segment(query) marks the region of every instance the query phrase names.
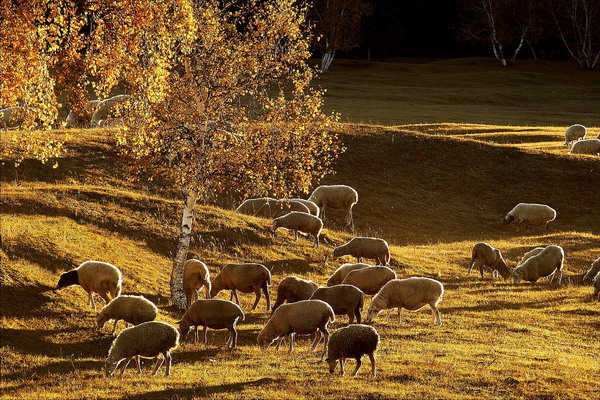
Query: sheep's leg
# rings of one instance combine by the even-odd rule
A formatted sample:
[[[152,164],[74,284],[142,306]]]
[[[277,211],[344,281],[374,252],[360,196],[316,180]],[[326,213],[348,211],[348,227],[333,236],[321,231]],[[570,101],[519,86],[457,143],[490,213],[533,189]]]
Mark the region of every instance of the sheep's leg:
[[[317,233],[315,236],[315,248],[318,248],[320,244],[320,241],[319,236]]]
[[[292,332],[290,335],[290,353],[293,352],[294,346],[295,337],[295,333]]]
[[[142,375],[141,361],[141,357],[139,354],[136,358],[138,369],[138,374],[141,375]]]
[[[99,294],[101,297],[105,302],[107,305],[110,301],[110,298],[109,298],[107,293],[99,293]]]
[[[472,262],[469,267],[468,270],[467,275],[471,275],[470,274],[474,268],[475,266],[475,262]]]
[[[326,327],[323,333],[324,335],[324,347],[323,352],[321,357],[321,361],[324,358],[327,351],[329,336],[329,332]]]
[[[442,325],[441,316],[439,309],[434,305],[430,305],[431,309],[432,307],[433,324],[441,326]]]
[[[356,359],[356,367],[352,375],[352,376],[356,376],[360,367],[361,367],[362,363],[361,358],[359,357],[357,358]]]
[[[351,312],[347,314],[349,319],[349,325],[353,323],[354,321],[354,314]]]
[[[362,261],[362,257],[358,257],[357,255],[356,259],[357,257],[357,263],[361,263]]]
[[[281,336],[278,342],[278,344],[276,350],[279,351],[280,347],[283,342],[285,338],[285,336]]]
[[[241,304],[239,300],[237,291],[236,289],[232,289],[232,293],[235,298],[236,302],[237,302],[237,304],[241,306]]]
[[[256,287],[255,291],[254,291],[256,296],[255,299],[255,301],[251,309],[252,310],[254,310],[257,306],[260,300],[261,296],[261,289],[260,287]]]
[[[402,321],[402,307],[398,307],[398,312],[399,322],[401,325]]]
[[[266,282],[264,283],[263,284],[262,289],[266,299],[267,312],[268,311],[271,309],[270,298],[270,294]]]
[[[96,310],[96,308],[93,296],[93,292],[89,292],[89,303],[93,308],[95,312]]]
[[[367,355],[369,356],[372,370],[372,376],[375,377],[376,375],[376,363],[375,358],[373,353],[371,353]]]
[[[117,323],[118,325],[119,320],[115,320],[114,327],[111,334],[114,336],[117,328]]]
[[[298,230],[295,230],[295,241],[297,242],[299,237]]]
[[[484,265],[483,263],[479,263],[478,265],[480,273],[481,278],[484,278]]]
[[[345,372],[345,359],[339,359],[340,363],[341,375],[343,376]]]
[[[207,344],[207,326],[203,326],[203,343],[206,344]]]
[[[153,371],[152,376],[156,376],[157,373],[159,369],[162,365],[164,361],[164,357],[157,357],[157,359],[154,370]]]
[[[234,349],[237,348],[237,331],[234,325],[230,330],[231,334],[230,339],[231,340],[230,347]]]
[[[354,314],[356,318],[357,323],[360,324],[361,324],[361,314],[359,306],[357,304],[357,307],[355,309]],[[351,321],[350,323],[352,323]]]
[[[125,371],[131,359],[131,357],[129,357],[122,361],[122,365],[120,376],[123,376]]]
[[[315,337],[312,344],[312,351],[315,351],[317,346],[320,341],[321,337],[322,336],[320,331],[318,329],[315,333]]]
[[[167,353],[166,368],[166,375],[164,376],[170,376],[170,370],[172,359],[172,357],[170,353]]]
[[[206,299],[210,299],[211,297],[210,298],[210,293],[209,286],[205,284],[203,289],[205,296]]]
[[[561,284],[562,278],[562,274],[563,276],[562,270],[557,270],[558,284],[559,285]]]

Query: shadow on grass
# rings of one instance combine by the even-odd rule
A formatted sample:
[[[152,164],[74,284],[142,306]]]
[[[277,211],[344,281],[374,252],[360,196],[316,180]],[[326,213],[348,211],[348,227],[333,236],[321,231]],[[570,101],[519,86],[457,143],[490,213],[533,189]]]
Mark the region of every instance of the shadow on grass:
[[[27,235],[19,234],[19,235],[3,242],[5,250],[10,258],[20,258],[36,264],[52,272],[62,272],[77,267],[73,256],[69,254],[63,254],[59,248],[52,242],[40,240],[36,242],[35,239]]]
[[[542,301],[519,302],[497,301],[491,301],[487,304],[483,304],[471,306],[457,307],[444,307],[441,311],[448,314],[458,313],[467,311],[476,312],[485,312],[501,310],[510,310],[533,309],[541,309],[549,307],[548,302]],[[561,297],[552,299],[553,302],[559,302],[571,298],[567,296],[563,296]]]
[[[289,259],[285,260],[270,261],[264,262],[264,265],[270,270],[272,275],[278,275],[294,273],[295,274],[305,274],[317,271],[312,265],[311,267],[309,260],[301,259]]]
[[[84,360],[64,360],[66,361],[51,362],[38,367],[31,368],[26,370],[5,375],[2,377],[8,381],[28,378],[36,376],[42,376],[54,374],[58,374],[63,375],[70,372],[83,370],[103,372],[104,362],[100,360],[96,361]],[[9,390],[15,391],[19,389],[19,386],[15,387]]]
[[[1,291],[0,298],[2,305],[2,316],[9,318],[18,317],[16,318],[46,317],[50,316],[46,310],[45,304],[55,301],[50,297],[45,294],[52,291],[56,288],[38,284],[35,286],[21,286],[3,285]],[[4,343],[4,334],[2,334],[2,340]]]

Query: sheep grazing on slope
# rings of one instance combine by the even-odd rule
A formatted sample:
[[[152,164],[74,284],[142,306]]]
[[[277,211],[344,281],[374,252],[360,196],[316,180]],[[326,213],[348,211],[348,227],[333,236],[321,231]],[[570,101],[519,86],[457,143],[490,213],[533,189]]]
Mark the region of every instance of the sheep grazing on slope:
[[[338,359],[340,362],[341,375],[344,375],[344,369],[347,357],[356,359],[356,367],[352,375],[356,376],[362,363],[361,359],[364,354],[368,355],[370,359],[372,372],[372,376],[376,377],[376,363],[374,355],[379,343],[379,336],[375,328],[366,325],[354,324],[339,329],[331,334],[327,350],[327,360],[330,373],[334,373]]]
[[[600,139],[590,139],[586,140],[582,140],[575,143],[571,148],[570,153],[573,154],[581,154],[596,155],[600,155]]]
[[[591,265],[591,267],[586,273],[583,277],[583,283],[587,285],[591,284],[594,278],[600,270],[600,257],[594,261]]]
[[[89,304],[93,306],[96,312],[96,308],[92,293],[97,293],[104,299],[107,304],[110,302],[109,293],[113,299],[121,294],[122,276],[118,268],[111,264],[105,262],[95,261],[86,261],[75,269],[61,274],[58,282],[57,289],[78,284],[89,294]]]
[[[307,335],[317,332],[312,345],[312,349],[314,352],[323,334],[325,339],[323,356],[325,353],[329,337],[328,325],[329,321],[335,321],[335,315],[333,310],[329,304],[320,300],[303,300],[297,302],[281,305],[273,314],[259,334],[257,340],[258,344],[262,350],[266,350],[273,342],[279,338],[277,349],[279,349],[285,336],[290,335],[290,352],[293,351],[295,334]]]
[[[272,310],[273,312],[281,305],[286,302],[291,303],[303,300],[308,300],[318,287],[318,285],[312,281],[292,276],[288,276],[282,279],[278,287],[276,301]]]
[[[293,198],[288,200],[301,203],[306,206],[309,210],[310,214],[318,217],[320,212],[320,208],[313,202],[308,200],[297,198]]]
[[[556,218],[556,211],[552,208],[546,205],[531,203],[518,203],[511,211],[510,210],[502,221],[502,223],[508,225],[512,223],[513,221],[517,223],[517,232],[521,224],[525,223],[527,231],[529,230],[529,226],[545,225],[545,230],[547,230],[549,223]]]
[[[338,268],[331,276],[326,283],[327,286],[332,286],[337,285],[342,283],[342,282],[349,273],[355,270],[373,266],[373,265],[362,263],[345,263]]]
[[[240,304],[237,292],[238,290],[243,293],[256,293],[256,298],[251,310],[255,309],[261,297],[261,289],[266,297],[266,303],[267,311],[270,310],[270,300],[269,287],[271,283],[271,273],[264,265],[255,263],[247,263],[243,264],[226,264],[212,282],[212,287],[210,291],[210,297],[213,298],[222,290],[232,290],[231,296],[235,298],[237,304]]]
[[[378,265],[387,265],[390,261],[390,252],[388,244],[385,240],[377,238],[367,237],[355,237],[345,244],[335,248],[333,252],[333,258],[336,259],[346,255],[356,256],[358,264],[362,262],[362,258],[374,259]]]
[[[144,322],[153,321],[156,317],[158,310],[155,304],[142,296],[120,295],[114,299],[103,308],[97,317],[97,324],[100,329],[111,319],[115,321],[112,335],[115,334],[118,322],[122,320],[133,325],[137,325]]]
[[[571,145],[575,141],[582,139],[586,136],[587,130],[585,126],[579,124],[575,124],[566,129],[565,135],[565,141],[564,145],[567,146]]]
[[[327,302],[332,308],[336,315],[348,315],[349,320],[349,324],[353,324],[355,316],[357,323],[361,324],[361,314],[364,303],[364,293],[354,285],[342,284],[330,287],[320,287],[314,292],[310,298]]]
[[[277,229],[282,228],[293,230],[295,234],[295,240],[298,241],[298,231],[312,235],[315,239],[315,248],[319,248],[319,235],[323,226],[321,219],[313,215],[302,212],[293,211],[289,213],[274,219],[272,224],[273,230],[273,236],[275,236]]]
[[[487,267],[492,270],[492,276],[495,272],[500,274],[505,280],[509,278],[511,274],[510,270],[502,256],[499,250],[484,242],[480,242],[475,244],[472,250],[472,256],[469,264],[468,275],[476,267],[479,269],[481,277],[484,278],[484,267]]]
[[[293,211],[301,212],[310,214],[309,208],[300,202],[291,200],[278,200],[273,198],[265,197],[266,198],[245,199],[235,211],[236,213],[265,218],[276,218]]]
[[[379,292],[373,298],[367,313],[366,322],[369,323],[384,309],[389,309],[398,308],[399,323],[402,323],[402,309],[413,310],[418,310],[427,305],[431,307],[433,315],[433,325],[442,325],[440,312],[437,306],[442,299],[444,292],[444,288],[441,282],[430,278],[422,277],[412,277],[405,279],[394,279],[385,284]]]
[[[74,110],[70,110],[67,117],[65,121],[67,126],[71,128],[80,127],[89,127],[92,119],[93,114],[102,100],[91,100],[87,102],[87,106],[85,110],[83,110],[83,115],[79,115]]]
[[[368,295],[374,295],[389,281],[397,278],[395,272],[389,268],[384,266],[373,266],[351,271],[341,283],[355,286]]]
[[[519,284],[521,280],[536,282],[539,278],[549,276],[555,274],[558,278],[558,284],[560,285],[562,277],[562,271],[564,259],[564,252],[561,246],[550,245],[545,248],[538,254],[528,259],[522,264],[516,267],[512,273],[513,279],[515,284]]]
[[[92,127],[103,127],[110,124],[111,121],[116,119],[117,116],[115,110],[117,109],[117,105],[121,104],[127,100],[131,96],[127,95],[117,95],[103,100],[96,106],[96,110],[92,113],[91,123],[90,123]]]
[[[187,306],[188,307],[196,300],[199,298],[198,290],[203,287],[205,296],[208,300],[210,297],[211,284],[210,277],[210,273],[207,266],[199,260],[195,259],[190,259],[184,262],[183,283],[183,288],[185,293]]]
[[[226,343],[231,348],[237,348],[237,334],[236,325],[238,321],[242,321],[246,318],[240,307],[231,301],[216,299],[201,299],[194,302],[185,313],[182,319],[178,321],[180,332],[184,340],[191,326],[195,327],[195,342],[198,342],[198,326],[203,326],[203,342],[207,345],[207,328],[216,329],[229,329],[230,335]]]
[[[358,201],[358,194],[355,189],[345,185],[321,185],[313,191],[308,200],[316,204],[320,209],[320,213],[319,217],[323,220],[325,220],[325,208],[342,209],[346,211],[345,224],[354,228],[352,212],[352,208]]]
[[[139,374],[142,374],[140,357],[151,358],[158,357],[161,353],[164,357],[157,360],[152,376],[155,376],[166,359],[166,376],[170,376],[171,356],[171,351],[177,347],[179,342],[179,333],[176,328],[164,322],[150,321],[126,329],[121,332],[112,343],[105,365],[105,370],[106,376],[112,375],[120,364],[122,364],[121,373],[122,377],[128,364],[133,357],[136,357]]]
[[[598,272],[592,282],[594,289],[594,297],[597,298],[597,301],[600,301],[600,272]]]

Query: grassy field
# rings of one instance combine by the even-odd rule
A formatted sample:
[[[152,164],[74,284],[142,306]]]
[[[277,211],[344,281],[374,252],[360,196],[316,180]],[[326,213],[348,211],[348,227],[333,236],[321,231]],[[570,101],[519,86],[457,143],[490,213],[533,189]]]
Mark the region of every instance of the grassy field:
[[[356,188],[360,199],[354,210],[356,234],[380,236],[392,243],[392,267],[399,277],[428,276],[442,281],[447,289],[440,307],[444,326],[432,327],[430,311],[407,312],[401,326],[394,315],[378,317],[374,324],[381,336],[377,378],[370,378],[367,359],[357,378],[329,374],[318,353],[310,353],[308,338],[300,338],[294,353],[259,350],[255,338],[269,317],[263,300],[256,311],[248,312],[254,295],[240,295],[247,318],[239,327],[239,349],[234,351],[225,348],[226,331],[210,331],[208,345],[183,342],[173,355],[172,377],[149,377],[152,361],[145,361],[141,378],[131,366],[123,378],[103,376],[103,365],[112,339],[109,326],[99,330],[83,289],[75,287],[54,291],[60,273],[88,259],[106,260],[122,268],[124,294],[142,294],[160,306],[159,320],[172,323],[181,317],[169,305],[169,278],[181,205],[173,191],[158,184],[133,183],[124,179],[124,166],[117,159],[110,132],[99,130],[72,131],[67,154],[56,169],[28,160],[17,171],[7,163],[1,168],[2,206],[1,375],[1,397],[7,399],[97,399],[268,398],[433,399],[579,399],[600,397],[597,376],[600,366],[600,304],[591,300],[592,288],[579,285],[580,276],[600,254],[600,163],[597,157],[568,155],[563,145],[563,126],[519,126],[436,123],[389,126],[339,124],[336,128],[348,150],[337,161],[335,175],[326,178],[324,183],[346,183]],[[291,274],[323,284],[336,267],[351,259],[331,260],[332,249],[354,235],[339,224],[340,214],[331,213],[318,250],[302,237],[296,244],[289,233],[271,237],[269,221],[233,213],[236,198],[197,207],[191,255],[207,262],[213,275],[227,262],[261,262],[273,271],[272,302],[280,279]],[[565,285],[542,282],[518,285],[466,272],[472,245],[483,240],[501,249],[509,266],[514,266],[524,252],[539,245],[558,244],[565,248]],[[559,215],[547,233],[535,226],[530,232],[500,225],[500,219],[518,202],[544,202],[554,207]],[[347,317],[338,317],[332,329],[345,325]]]

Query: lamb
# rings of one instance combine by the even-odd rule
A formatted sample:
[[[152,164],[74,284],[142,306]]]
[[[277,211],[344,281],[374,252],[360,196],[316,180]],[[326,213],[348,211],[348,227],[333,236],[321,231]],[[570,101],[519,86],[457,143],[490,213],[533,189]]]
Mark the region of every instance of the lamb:
[[[492,271],[492,275],[495,273],[499,273],[505,280],[509,278],[511,274],[510,270],[502,256],[501,252],[485,242],[480,242],[475,244],[472,250],[472,256],[469,265],[468,273],[469,275],[475,266],[479,269],[481,277],[484,278],[484,267],[489,267]]]
[[[344,375],[344,369],[347,357],[356,359],[356,367],[353,373],[355,377],[362,363],[361,359],[364,354],[368,355],[370,359],[372,371],[372,376],[376,377],[376,364],[374,354],[377,348],[379,341],[379,336],[375,328],[366,325],[356,324],[341,328],[332,333],[328,344],[327,359],[330,373],[334,373],[338,359],[340,362],[341,375]]]
[[[142,296],[120,295],[114,299],[103,308],[97,317],[97,324],[100,329],[111,319],[115,320],[114,327],[112,333],[114,337],[119,320],[122,320],[133,325],[137,325],[149,321],[153,321],[156,317],[158,310],[155,304]]]
[[[292,276],[288,276],[282,279],[278,287],[276,301],[272,310],[273,312],[281,305],[286,302],[291,303],[303,300],[308,300],[318,287],[318,285],[312,281]]]
[[[293,198],[288,200],[301,203],[304,205],[309,209],[310,214],[318,217],[320,212],[320,208],[313,202],[308,200],[297,198]]]
[[[562,271],[564,259],[564,252],[561,246],[550,245],[545,248],[538,254],[528,259],[522,264],[518,266],[514,269],[512,274],[514,283],[519,284],[521,280],[535,282],[541,277],[546,277],[555,273],[558,277],[558,284],[560,285],[562,277]]]
[[[204,263],[196,259],[190,259],[184,262],[183,283],[183,288],[185,293],[187,306],[188,308],[197,299],[199,298],[198,290],[203,287],[205,296],[208,300],[210,297],[210,292],[211,288],[210,275],[208,268]]]
[[[434,279],[423,277],[412,277],[405,279],[394,279],[385,284],[379,292],[373,298],[367,313],[366,322],[369,323],[384,309],[389,309],[398,308],[399,322],[402,323],[402,309],[413,310],[418,310],[428,304],[432,310],[434,325],[442,325],[440,312],[437,306],[442,299],[444,292],[444,288],[442,283]]]
[[[116,370],[119,364],[122,364],[121,377],[131,359],[136,356],[139,374],[142,374],[141,367],[140,357],[151,358],[158,357],[161,353],[164,357],[157,360],[152,376],[155,376],[165,360],[167,360],[166,367],[166,376],[170,376],[171,356],[171,351],[177,347],[179,342],[179,331],[174,327],[164,322],[150,321],[123,330],[112,343],[105,365],[105,370],[106,376],[112,375]]]
[[[249,293],[253,292],[257,295],[251,310],[255,309],[261,297],[261,288],[266,298],[266,303],[267,311],[270,310],[270,297],[268,288],[271,283],[271,273],[264,265],[255,263],[247,263],[243,264],[226,264],[212,282],[212,287],[209,293],[211,298],[215,297],[221,290],[232,290],[231,296],[235,298],[237,304],[240,304],[237,292],[238,290],[244,293]]]
[[[345,263],[338,268],[327,281],[326,284],[328,286],[332,286],[336,285],[341,284],[347,275],[349,273],[355,270],[373,266],[373,265],[362,263]]]
[[[348,274],[343,281],[342,284],[347,284],[355,286],[361,290],[366,294],[371,295],[375,294],[389,281],[397,278],[395,272],[389,268],[384,266],[372,266],[353,271]]]
[[[67,126],[72,128],[77,127],[85,126],[89,126],[91,122],[93,113],[95,112],[98,106],[103,100],[90,100],[87,104],[86,110],[84,110],[83,115],[79,115],[72,110],[70,110],[67,117],[65,121]]]
[[[310,299],[322,300],[329,304],[334,311],[335,315],[348,315],[349,320],[349,324],[353,324],[355,316],[357,323],[361,324],[361,314],[364,303],[364,293],[354,285],[342,284],[331,287],[320,287],[313,293]]]
[[[131,96],[128,95],[117,95],[103,100],[96,106],[96,110],[93,112],[90,124],[93,127],[101,127],[108,123],[106,122],[114,117],[114,110],[117,105],[123,102]]]
[[[111,264],[105,262],[95,261],[86,261],[77,268],[61,274],[58,282],[57,289],[78,284],[89,294],[89,304],[93,306],[96,312],[96,308],[93,296],[94,292],[99,294],[105,301],[108,304],[110,300],[109,293],[113,299],[121,294],[122,276],[118,268]]]
[[[599,256],[591,265],[591,267],[583,277],[583,283],[587,285],[591,284],[593,279],[597,274],[600,270],[600,258]]]
[[[295,240],[298,241],[298,232],[300,231],[312,235],[315,239],[315,248],[319,248],[319,235],[323,227],[323,223],[320,218],[307,213],[293,211],[273,220],[273,236],[275,236],[277,229],[282,228],[293,230],[295,233]]]
[[[531,203],[519,203],[510,211],[508,213],[502,221],[502,224],[510,225],[514,220],[518,224],[517,231],[519,230],[521,224],[525,223],[528,232],[530,225],[536,226],[545,224],[545,230],[547,230],[550,222],[556,218],[556,211],[552,208],[546,205]]]
[[[343,185],[321,185],[313,191],[308,200],[314,202],[320,209],[320,213],[319,217],[323,220],[325,219],[325,210],[327,207],[335,209],[343,209],[346,213],[345,219],[346,225],[350,226],[354,229],[352,210],[353,206],[358,202],[358,194],[356,190],[349,186]]]
[[[596,297],[598,302],[599,300],[600,302],[600,272],[598,272],[592,282],[593,283],[594,291],[594,297]]]
[[[585,126],[579,124],[575,124],[566,129],[565,135],[565,141],[564,145],[569,146],[573,142],[582,139],[586,136],[587,130]]]
[[[367,237],[355,237],[343,245],[336,247],[333,252],[333,257],[336,259],[346,255],[356,256],[358,264],[362,262],[362,258],[374,259],[378,265],[387,265],[390,261],[390,252],[388,244],[385,240],[377,238]]]
[[[323,334],[325,338],[323,355],[325,354],[329,337],[328,325],[329,321],[335,321],[335,315],[333,310],[330,305],[323,301],[319,300],[303,300],[297,302],[281,305],[273,314],[259,334],[257,340],[259,346],[262,350],[266,350],[273,342],[279,338],[277,349],[278,351],[285,336],[290,335],[290,352],[293,351],[295,334],[307,335],[317,332],[312,345],[312,350],[314,352]]]
[[[586,140],[582,140],[575,143],[571,148],[570,153],[573,154],[581,154],[596,155],[600,155],[600,139],[590,139]]]
[[[297,201],[279,200],[267,197],[263,198],[245,199],[235,211],[237,213],[266,218],[275,218],[293,211],[302,212],[310,214],[309,208]]]
[[[216,329],[227,329],[231,332],[226,344],[231,348],[237,348],[237,333],[236,326],[237,322],[245,320],[245,315],[239,306],[232,302],[227,300],[213,299],[201,299],[194,302],[188,309],[180,321],[178,321],[180,333],[185,339],[189,330],[192,325],[195,329],[195,342],[198,342],[198,326],[203,326],[203,342],[207,345],[207,328]]]

